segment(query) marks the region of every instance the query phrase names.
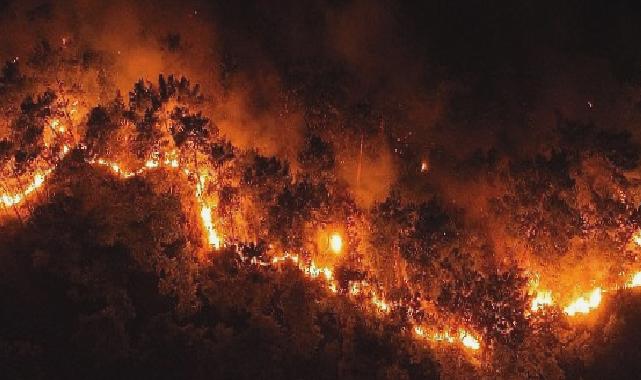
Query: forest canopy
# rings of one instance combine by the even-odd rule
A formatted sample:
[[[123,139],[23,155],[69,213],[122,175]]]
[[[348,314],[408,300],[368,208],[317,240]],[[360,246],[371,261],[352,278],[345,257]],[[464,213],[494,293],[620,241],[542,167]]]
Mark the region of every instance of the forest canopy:
[[[640,31],[634,4],[603,8],[576,2],[561,4],[439,2],[287,1],[279,8],[262,2],[188,2],[0,2],[0,308],[0,372],[11,378],[422,379],[426,378],[489,379],[635,378],[640,357],[636,343],[641,281],[641,143],[639,136],[641,51],[629,37]]]

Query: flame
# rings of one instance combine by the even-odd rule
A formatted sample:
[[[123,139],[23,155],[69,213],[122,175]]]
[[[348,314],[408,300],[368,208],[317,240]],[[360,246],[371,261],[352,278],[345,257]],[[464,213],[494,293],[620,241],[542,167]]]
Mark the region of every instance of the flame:
[[[160,164],[158,160],[156,159],[150,159],[146,161],[144,165],[147,168],[156,168],[160,166]]]
[[[424,337],[426,336],[426,332],[425,331],[421,326],[415,326],[414,329],[414,333],[420,337]]]
[[[552,295],[551,291],[537,291],[536,297],[533,298],[531,304],[531,311],[537,311],[543,309],[544,307],[553,305]]]
[[[641,247],[641,229],[639,229],[632,235],[632,239],[636,245]]]
[[[420,326],[414,326],[414,332],[418,337],[431,340],[435,342],[455,343],[457,341],[467,348],[475,351],[480,349],[480,341],[464,328],[458,328],[458,335],[451,335],[449,327],[441,331],[437,331],[430,335],[426,330],[426,329]]]
[[[66,130],[65,126],[61,123],[59,119],[52,119],[50,123],[50,127],[55,131],[59,132],[60,133],[64,133]]]
[[[563,310],[567,315],[572,316],[576,315],[577,313],[582,314],[586,314],[598,307],[601,301],[602,297],[602,290],[600,287],[596,287],[589,295],[587,299],[583,296],[578,298]]]
[[[121,165],[116,162],[109,161],[103,158],[94,159],[87,162],[107,167],[115,174],[123,178],[129,178],[144,173],[145,171],[162,167],[179,168],[179,161],[174,152],[169,153],[163,161],[159,160],[160,152],[153,152],[151,158],[144,163],[144,166],[135,171],[127,171],[123,169]],[[201,206],[200,211],[200,217],[207,239],[208,244],[218,250],[222,245],[222,240],[215,228],[212,213],[212,208],[206,204],[203,198],[207,176],[203,174],[199,176],[196,184],[195,195],[198,202]],[[186,167],[183,171],[187,176],[191,173]]]
[[[427,173],[429,170],[429,164],[427,160],[423,160],[421,163],[420,169],[421,173]]]
[[[305,268],[304,267],[304,272],[307,274],[312,278],[314,278],[318,277],[322,274],[325,278],[327,281],[331,281],[333,278],[333,271],[331,268],[327,267],[317,267],[313,260],[310,263],[309,267]]]
[[[212,212],[210,207],[203,205],[201,208],[201,212],[200,214],[203,225],[206,232],[209,245],[218,250],[221,246],[221,240],[217,232],[214,227],[212,219]]]
[[[638,287],[641,286],[641,271],[637,272],[637,274],[636,272],[630,281],[626,286],[630,288],[634,287]]]
[[[373,293],[371,301],[373,305],[377,307],[379,311],[383,312],[384,313],[388,313],[390,310],[390,305],[384,300],[380,298],[375,294],[377,293]]]
[[[173,168],[178,168],[179,166],[179,161],[176,159],[166,159],[164,163],[164,164]]]
[[[349,294],[353,296],[360,294],[362,291],[361,286],[359,282],[351,282],[349,286]]]
[[[210,246],[214,247],[215,249],[219,249],[222,245],[222,240],[215,228],[212,215],[212,208],[206,204],[203,198],[207,176],[205,174],[198,176],[198,180],[196,184],[196,188],[195,195],[199,203],[201,203],[201,210],[200,215],[203,226],[207,236],[207,240]]]
[[[342,238],[340,234],[336,232],[335,232],[330,235],[329,243],[331,251],[335,254],[340,254],[342,249],[343,243]]]
[[[27,199],[29,195],[44,185],[47,176],[55,169],[55,165],[44,171],[37,171],[24,189],[12,194],[7,192],[0,195],[0,204],[5,207],[12,207],[18,205]],[[53,129],[64,131],[64,125],[62,125],[58,119],[53,119],[50,124]],[[62,160],[70,150],[67,144],[64,144],[58,156],[58,160]]]
[[[196,184],[196,196],[197,198],[201,198],[203,194],[205,186],[206,176],[207,175],[202,175],[198,177],[198,181]]]
[[[200,219],[209,245],[217,249],[223,245],[223,240],[216,230],[213,211],[215,207],[205,198],[207,175],[202,175],[181,166],[180,157],[174,151],[164,153],[156,152],[136,171],[128,171],[119,163],[100,158],[88,162],[103,166],[122,178],[128,178],[159,167],[178,169],[191,178],[191,174],[196,174],[195,196],[200,208]],[[333,267],[319,267],[312,260],[307,266],[299,256],[286,253],[282,256],[275,257],[266,262],[252,257],[253,263],[263,266],[274,265],[289,259],[309,278],[322,278],[328,290],[334,293],[342,292],[334,278]],[[458,343],[471,350],[480,350],[480,340],[464,328],[442,330],[431,333],[421,326],[414,326],[414,333],[418,336],[437,342]],[[365,280],[351,283],[345,293],[357,300],[368,302],[380,312],[387,313],[398,307],[399,303],[389,302],[382,298]],[[55,168],[54,167],[36,172],[23,190],[15,193],[0,194],[0,205],[7,207],[16,205],[22,202],[32,193],[44,185],[46,178]],[[563,309],[564,313],[569,316],[588,313],[596,309],[602,301],[602,293],[609,290],[598,287],[589,293],[579,297]],[[532,313],[554,305],[551,290],[536,290],[531,293],[535,295],[530,306]],[[343,250],[343,238],[339,232],[333,232],[329,235],[328,246],[330,251],[338,256]],[[63,134],[68,129],[57,119],[51,119],[50,126],[52,130]],[[641,271],[635,273],[625,287],[641,287]],[[630,237],[632,242],[641,247],[641,228]],[[429,161],[422,161],[421,172],[429,171]],[[60,159],[70,151],[69,145],[63,145]],[[325,245],[327,236],[324,232],[318,243]],[[536,289],[538,283],[530,289]]]
[[[23,191],[12,194],[6,193],[0,195],[0,200],[2,201],[2,205],[6,207],[10,207],[18,205],[22,202],[31,194],[38,189],[42,187],[45,181],[46,177],[52,170],[51,169],[44,172],[36,173],[33,178]]]
[[[467,347],[473,350],[479,350],[480,348],[480,343],[476,338],[469,334],[466,330],[462,329],[459,329],[459,339],[465,347]]]
[[[453,336],[450,335],[449,330],[449,329],[439,332],[435,332],[432,337],[433,340],[439,342],[443,342],[454,343],[455,340]]]

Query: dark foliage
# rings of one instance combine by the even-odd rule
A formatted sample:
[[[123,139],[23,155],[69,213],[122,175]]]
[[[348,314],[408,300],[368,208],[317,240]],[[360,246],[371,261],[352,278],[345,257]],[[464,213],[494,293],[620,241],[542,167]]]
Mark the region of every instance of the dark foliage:
[[[195,271],[193,258],[185,243],[184,217],[176,199],[168,194],[154,194],[143,180],[118,181],[84,165],[72,162],[59,175],[72,171],[75,178],[65,184],[66,190],[35,209],[27,225],[3,225],[0,243],[0,369],[6,378],[85,378],[102,379],[125,378],[204,378],[255,379],[259,378],[324,379],[419,378],[436,377],[438,369],[427,352],[411,349],[412,344],[379,322],[361,315],[350,305],[327,294],[320,285],[306,278],[296,268],[286,268],[282,271],[263,271],[239,262],[237,254],[229,250],[218,253],[211,267]],[[262,256],[266,243],[248,243],[239,248],[247,257]]]

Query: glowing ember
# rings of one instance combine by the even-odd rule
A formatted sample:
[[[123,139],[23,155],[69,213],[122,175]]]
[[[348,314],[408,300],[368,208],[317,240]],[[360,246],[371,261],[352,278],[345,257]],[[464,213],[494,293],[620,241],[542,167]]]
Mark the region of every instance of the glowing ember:
[[[335,254],[340,254],[343,246],[342,238],[339,233],[334,233],[330,236],[329,243],[331,251]]]
[[[602,297],[602,291],[600,287],[598,287],[591,292],[587,299],[582,296],[577,299],[564,309],[564,311],[567,315],[572,316],[576,315],[577,313],[582,314],[587,314],[592,310],[597,308],[601,301]]]
[[[55,169],[55,166],[44,171],[36,172],[33,176],[33,178],[22,191],[19,191],[13,194],[7,193],[0,194],[0,205],[7,207],[11,207],[16,206],[23,202],[32,193],[44,185],[46,177]],[[64,131],[64,126],[55,118],[51,123],[52,128]],[[63,145],[62,150],[58,155],[58,159],[62,160],[70,150],[67,145]]]

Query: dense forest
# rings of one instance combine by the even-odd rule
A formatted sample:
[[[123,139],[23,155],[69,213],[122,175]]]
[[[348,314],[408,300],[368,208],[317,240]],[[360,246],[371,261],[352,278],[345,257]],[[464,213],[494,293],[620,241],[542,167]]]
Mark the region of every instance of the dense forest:
[[[595,38],[599,18],[586,7],[579,17],[571,6],[555,5],[559,15],[534,36],[522,31],[543,15],[535,13],[523,27],[512,19],[533,9],[506,3],[494,10],[470,4],[477,16],[456,17],[462,5],[397,5],[387,2],[315,1],[306,6],[291,4],[277,12],[263,3],[218,4],[109,5],[0,2],[0,33],[0,52],[4,61],[0,74],[0,372],[4,378],[422,379],[426,378],[489,379],[635,378],[640,364],[641,268],[641,147],[637,126],[641,115],[639,77],[640,52],[620,37],[639,28],[622,10],[612,10],[620,25],[603,30],[626,54],[605,49],[608,39]],[[102,20],[106,26],[91,26],[92,16]],[[592,37],[596,48],[583,45]]]

